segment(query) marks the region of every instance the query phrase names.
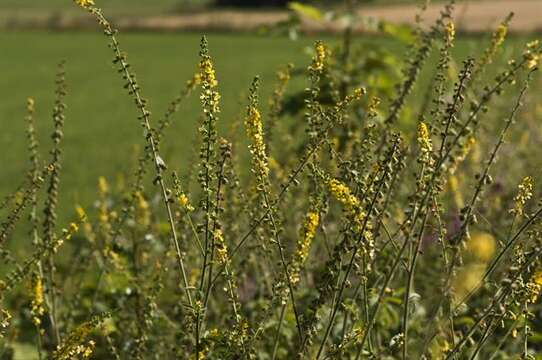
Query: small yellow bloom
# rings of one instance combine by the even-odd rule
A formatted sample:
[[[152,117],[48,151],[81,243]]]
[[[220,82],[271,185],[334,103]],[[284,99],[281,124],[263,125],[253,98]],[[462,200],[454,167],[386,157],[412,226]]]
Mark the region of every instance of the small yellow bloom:
[[[188,198],[185,194],[181,194],[178,198],[179,203],[181,207],[185,207],[187,206],[189,202]]]
[[[191,88],[195,86],[196,85],[200,85],[202,81],[202,78],[201,73],[197,72],[199,73],[195,73],[192,79],[187,81],[187,86]]]
[[[533,194],[532,192],[534,183],[532,177],[528,176],[523,178],[521,183],[518,186],[518,192],[514,199],[514,208],[510,210],[510,212],[519,216],[523,214],[524,208],[527,201],[531,198]]]
[[[378,106],[380,105],[381,101],[378,97],[374,96],[373,97],[372,96],[368,105],[367,112],[369,117],[373,118],[377,116],[378,116]]]
[[[213,63],[209,55],[204,56],[200,62],[200,73],[199,77],[200,81],[202,81],[204,85],[208,86],[209,88],[213,88],[217,86],[218,82],[216,78],[216,75]]]
[[[217,328],[213,328],[211,331],[210,329],[209,336],[213,338],[217,338],[219,335],[219,330]]]
[[[252,154],[253,169],[260,183],[266,180],[269,174],[269,169],[264,138],[262,119],[259,110],[253,106],[249,106],[245,120],[246,132],[251,141],[250,149]]]
[[[504,24],[500,24],[493,36],[494,38],[494,40],[493,40],[496,45],[496,46],[500,46],[504,41],[508,31],[508,26]]]
[[[10,325],[12,317],[10,313],[6,310],[0,308],[0,339],[4,337],[4,332]],[[0,288],[2,288],[1,284],[0,283]]]
[[[35,103],[34,99],[29,97],[28,99],[27,97],[27,111],[30,113],[34,113],[35,109]]]
[[[76,206],[75,210],[78,217],[81,222],[85,222],[87,218],[87,217],[86,213],[82,207],[78,205],[79,206]]]
[[[71,224],[70,222],[69,231],[72,233],[74,233],[78,231],[79,230],[79,226],[76,223],[72,222]]]
[[[76,328],[64,338],[61,344],[59,344],[53,354],[53,358],[59,360],[69,360],[78,358],[80,354],[83,358],[89,358],[94,350],[95,346],[95,342],[93,340],[85,341],[89,334],[99,326],[106,319],[96,317],[91,320],[80,325]]]
[[[93,0],[75,0],[75,3],[80,6],[86,8],[90,6],[96,5],[95,4]]]
[[[180,207],[190,212],[194,210],[194,208],[190,203],[190,201],[187,195],[183,193],[181,193],[178,197],[177,199]]]
[[[299,273],[309,254],[310,248],[311,245],[316,233],[320,218],[319,213],[311,211],[307,213],[307,214],[301,230],[300,238],[298,239],[297,244],[296,251],[293,256],[292,267],[290,274],[290,281],[295,285],[299,280]]]
[[[312,71],[317,72],[321,72],[323,71],[325,66],[326,56],[327,51],[325,46],[322,41],[317,41],[315,44],[315,53],[312,62],[312,64],[309,69]]]
[[[215,246],[216,250],[217,259],[220,264],[226,265],[228,262],[228,250],[221,229],[216,229],[213,235],[214,235]]]
[[[445,27],[446,37],[447,42],[451,45],[453,42],[455,38],[455,26],[453,22],[451,21],[447,23]]]
[[[36,275],[32,277],[32,298],[31,307],[32,321],[34,325],[38,328],[40,332],[44,330],[41,329],[41,317],[45,314],[44,301],[44,291],[42,279]]]
[[[328,184],[329,190],[333,197],[343,205],[346,213],[349,219],[354,223],[354,227],[357,231],[361,231],[366,218],[366,214],[361,207],[360,201],[353,195],[348,187],[344,184],[336,179],[332,179]],[[368,230],[370,226],[367,223],[365,227],[367,231]],[[369,235],[367,233],[363,235]]]
[[[540,60],[540,55],[536,54],[530,54],[528,57],[527,67],[528,69],[532,69],[536,67],[538,64]]]
[[[526,300],[530,303],[535,303],[537,300],[539,296],[542,291],[542,272],[541,270],[537,270],[533,275],[528,283],[527,282],[528,300]]]
[[[429,152],[432,150],[432,146],[429,133],[428,128],[426,124],[422,122],[421,121],[418,125],[417,139],[423,151],[424,150]]]
[[[349,188],[344,184],[338,180],[332,179],[329,183],[329,188],[332,195],[340,202],[344,205],[350,208],[357,207],[359,206],[359,200],[351,193]]]
[[[527,44],[527,48],[523,55],[525,60],[526,60],[526,65],[528,69],[532,69],[539,65],[538,64],[542,55],[542,50],[540,47],[540,43],[538,39]]]

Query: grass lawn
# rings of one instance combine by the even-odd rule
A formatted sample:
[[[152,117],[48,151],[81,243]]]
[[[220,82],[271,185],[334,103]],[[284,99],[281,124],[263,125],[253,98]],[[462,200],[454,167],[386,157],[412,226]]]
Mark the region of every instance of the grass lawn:
[[[0,147],[5,150],[2,157],[4,168],[0,183],[0,194],[4,195],[15,187],[25,173],[26,165],[24,108],[26,97],[30,96],[36,99],[38,129],[42,146],[49,146],[54,78],[57,61],[66,60],[68,89],[64,149],[63,187],[61,204],[69,204],[77,201],[90,202],[99,174],[113,178],[116,173],[130,169],[133,145],[143,143],[142,132],[135,109],[112,65],[110,52],[106,45],[106,39],[99,34],[85,33],[60,33],[20,32],[0,34],[5,56],[0,57],[0,66],[5,69],[0,84],[0,117],[5,128],[0,134]],[[245,101],[241,95],[249,86],[253,76],[258,74],[262,77],[264,97],[268,95],[277,67],[291,62],[298,64],[308,63],[309,57],[302,50],[313,42],[310,38],[295,43],[283,38],[262,38],[251,36],[210,35],[211,54],[215,57],[223,100],[221,124],[224,129],[242,111]],[[148,98],[155,120],[163,113],[172,99],[197,69],[200,36],[195,34],[171,35],[124,34],[120,36],[122,46],[128,52],[130,61],[137,74],[144,95]],[[190,158],[199,112],[199,98],[195,93],[175,119],[176,123],[167,136],[163,150],[166,156],[179,164]]]
[[[111,56],[104,37],[94,33],[7,32],[0,35],[4,56],[0,57],[0,68],[4,69],[0,86],[0,117],[3,127],[0,137],[3,170],[0,179],[0,197],[11,192],[23,178],[27,167],[25,129],[25,98],[31,95],[36,101],[38,130],[43,151],[50,146],[49,136],[52,120],[53,87],[56,63],[63,58],[67,61],[68,94],[66,100],[68,106],[65,128],[61,198],[62,211],[71,211],[74,202],[88,204],[92,201],[98,176],[102,175],[113,180],[118,173],[131,169],[135,144],[143,144],[143,137],[135,109],[110,61]],[[304,49],[315,40],[306,38],[293,42],[285,38],[272,38],[244,35],[209,35],[211,54],[215,57],[222,98],[221,128],[225,130],[242,111],[246,102],[244,94],[255,74],[262,77],[262,104],[266,104],[274,82],[275,70],[289,61],[303,67],[311,60]],[[121,44],[126,51],[137,75],[144,95],[148,98],[155,122],[163,114],[169,102],[197,68],[200,35],[193,34],[139,34],[120,34]],[[163,148],[164,156],[173,169],[183,168],[192,156],[198,116],[200,113],[198,95],[194,93],[175,118],[175,123],[166,136]],[[457,59],[461,60],[468,54],[477,54],[481,49],[479,39],[460,40],[456,47]],[[291,84],[296,89],[303,89],[305,82]],[[518,47],[523,43],[523,39],[512,40]],[[386,41],[381,38],[363,41]],[[328,39],[331,44],[336,40]]]

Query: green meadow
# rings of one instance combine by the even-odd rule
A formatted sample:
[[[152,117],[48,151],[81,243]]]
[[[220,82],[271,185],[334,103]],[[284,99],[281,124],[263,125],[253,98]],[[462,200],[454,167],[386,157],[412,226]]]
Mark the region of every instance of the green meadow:
[[[72,210],[74,203],[88,204],[94,196],[98,176],[114,180],[119,173],[130,173],[136,158],[135,145],[143,145],[143,133],[131,100],[125,93],[120,79],[115,74],[106,40],[101,34],[86,32],[9,32],[0,35],[4,56],[0,56],[0,66],[3,70],[0,86],[0,118],[3,126],[0,135],[0,148],[10,149],[2,154],[3,175],[0,179],[0,194],[4,195],[12,192],[23,178],[27,167],[24,117],[26,98],[31,96],[36,102],[36,117],[41,147],[46,150],[50,145],[49,135],[51,131],[54,81],[57,62],[66,60],[68,91],[66,99],[68,109],[66,114],[62,177],[60,201],[64,212]],[[291,62],[301,69],[310,63],[308,48],[316,39],[306,36],[294,42],[284,37],[268,37],[249,35],[209,34],[211,53],[215,59],[222,98],[220,125],[224,136],[237,118],[243,114],[247,90],[254,75],[259,75],[262,80],[262,98],[266,100],[274,87],[276,70]],[[165,34],[129,33],[120,35],[120,40],[138,77],[144,96],[149,100],[154,122],[158,121],[172,100],[197,69],[200,34]],[[169,165],[183,173],[194,154],[194,144],[200,110],[197,90],[182,106],[165,138],[163,152]],[[465,38],[458,41],[455,50],[456,61],[478,53],[487,39]],[[402,54],[405,46],[385,38],[364,37],[356,40],[366,44],[382,44]],[[527,39],[511,37],[506,52],[518,51]],[[294,80],[290,87],[290,91],[301,91],[307,84],[302,80]],[[338,43],[334,37],[324,37],[331,46]],[[127,161],[128,156],[118,154],[133,154],[133,161]]]

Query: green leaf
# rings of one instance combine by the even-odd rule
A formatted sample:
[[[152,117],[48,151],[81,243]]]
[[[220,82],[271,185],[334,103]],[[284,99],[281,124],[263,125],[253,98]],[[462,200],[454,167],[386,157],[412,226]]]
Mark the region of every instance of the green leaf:
[[[414,37],[412,31],[410,27],[406,25],[397,25],[382,21],[381,20],[380,27],[381,31],[389,35],[403,43],[408,44],[412,43],[414,41]]]
[[[307,18],[318,21],[322,21],[324,17],[323,13],[319,9],[315,7],[299,3],[300,2],[289,2],[287,7],[298,15],[298,16]]]

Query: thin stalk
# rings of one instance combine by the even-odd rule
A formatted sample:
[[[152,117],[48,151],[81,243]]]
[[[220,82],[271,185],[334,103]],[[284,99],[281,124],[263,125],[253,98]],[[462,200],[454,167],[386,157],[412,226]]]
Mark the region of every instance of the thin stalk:
[[[279,320],[279,324],[275,337],[273,349],[272,360],[275,360],[276,358],[279,342],[280,337],[280,333],[282,326],[284,318],[286,308],[287,304],[283,304],[281,308],[281,310]]]
[[[364,237],[363,236],[369,221],[369,219],[376,205],[379,193],[383,186],[384,186],[387,173],[387,168],[382,175],[382,178],[373,198],[371,202],[356,242],[356,245],[351,256],[349,263],[339,290],[335,304],[330,314],[327,326],[317,354],[316,359],[319,359],[322,354],[324,348],[331,331],[335,317],[342,301],[342,297],[345,289],[347,281],[354,264],[357,253],[361,247],[361,243]],[[393,152],[395,152],[397,144],[394,144]]]
[[[150,122],[150,113],[146,107],[146,102],[142,98],[139,86],[138,86],[126,60],[126,55],[122,53],[120,46],[115,36],[116,32],[111,26],[107,19],[103,15],[100,9],[93,6],[89,6],[88,11],[95,15],[98,21],[103,28],[105,34],[111,39],[111,47],[115,56],[115,62],[121,65],[119,69],[127,83],[130,93],[134,98],[137,107],[141,114],[140,117],[146,132],[146,138],[155,164],[156,180],[160,188],[162,197],[167,214],[169,228],[171,237],[171,241],[176,253],[177,263],[184,287],[185,294],[187,298],[190,308],[193,309],[193,303],[188,280],[177,234],[175,227],[174,220],[167,189],[163,177],[163,173],[165,166],[158,153],[157,144]]]
[[[404,338],[402,350],[403,359],[407,359],[408,349],[408,325],[410,310],[409,308],[410,304],[410,293],[413,287],[414,281],[414,273],[416,266],[418,256],[420,252],[425,227],[428,219],[429,212],[430,211],[426,210],[415,246],[414,251],[407,275],[407,284],[404,299],[403,322],[403,330]]]

